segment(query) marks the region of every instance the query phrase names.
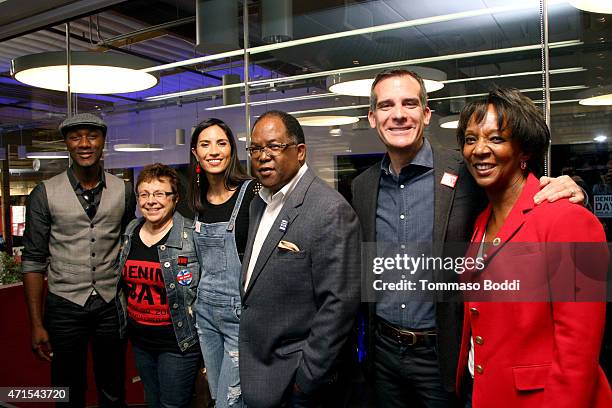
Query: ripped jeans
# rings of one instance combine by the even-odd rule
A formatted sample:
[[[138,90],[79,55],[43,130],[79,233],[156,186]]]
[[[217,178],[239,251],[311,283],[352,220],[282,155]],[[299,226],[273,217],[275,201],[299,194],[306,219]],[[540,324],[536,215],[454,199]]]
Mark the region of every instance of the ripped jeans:
[[[240,385],[238,344],[239,320],[241,306],[238,298],[232,298],[231,303],[220,304],[199,296],[195,305],[196,319],[196,325],[203,357],[206,368],[212,398],[216,400],[216,408],[243,408],[243,404]]]

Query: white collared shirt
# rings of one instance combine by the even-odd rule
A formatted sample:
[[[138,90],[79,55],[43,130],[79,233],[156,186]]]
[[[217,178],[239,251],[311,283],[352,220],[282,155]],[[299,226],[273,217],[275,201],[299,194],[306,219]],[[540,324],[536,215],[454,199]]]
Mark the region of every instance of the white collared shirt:
[[[281,189],[274,194],[270,189],[264,187],[259,191],[259,195],[267,205],[260,221],[254,241],[244,285],[245,291],[250,281],[253,270],[264,242],[268,235],[274,222],[281,211],[288,197],[307,170],[308,166],[304,163],[301,167],[296,175]]]

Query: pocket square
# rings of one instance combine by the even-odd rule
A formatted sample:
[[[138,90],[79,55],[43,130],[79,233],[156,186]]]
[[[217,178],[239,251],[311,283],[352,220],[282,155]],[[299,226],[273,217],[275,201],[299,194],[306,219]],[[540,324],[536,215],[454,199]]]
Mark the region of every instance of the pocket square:
[[[291,242],[287,241],[281,240],[278,245],[278,248],[293,252],[299,252],[300,250],[298,246]]]

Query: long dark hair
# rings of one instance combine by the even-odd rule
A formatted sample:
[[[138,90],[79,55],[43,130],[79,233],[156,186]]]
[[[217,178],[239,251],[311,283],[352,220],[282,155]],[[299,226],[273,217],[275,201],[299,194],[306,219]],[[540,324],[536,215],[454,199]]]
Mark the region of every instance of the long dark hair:
[[[217,126],[221,128],[227,136],[230,146],[231,151],[229,164],[224,173],[224,184],[226,189],[231,190],[236,189],[243,181],[251,179],[246,173],[242,167],[238,158],[236,141],[232,132],[228,125],[221,120],[216,118],[208,118],[199,123],[195,128],[191,136],[190,167],[189,204],[192,210],[199,213],[205,210],[202,204],[202,193],[208,192],[209,182],[202,168],[199,174],[195,171],[199,163],[192,152],[196,150],[198,139],[201,132],[206,129],[213,126]]]

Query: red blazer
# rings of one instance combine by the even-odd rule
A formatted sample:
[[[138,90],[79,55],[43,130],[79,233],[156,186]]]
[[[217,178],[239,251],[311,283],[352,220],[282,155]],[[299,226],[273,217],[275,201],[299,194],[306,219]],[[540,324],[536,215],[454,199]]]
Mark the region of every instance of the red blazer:
[[[471,334],[474,339],[475,367],[472,402],[474,408],[566,407],[577,408],[612,407],[612,391],[598,362],[605,320],[605,302],[480,302],[467,300],[465,304],[462,340],[457,376],[457,391],[461,390],[461,382],[466,374]],[[533,254],[515,254],[510,257],[501,255],[507,242],[606,242],[605,235],[600,222],[587,210],[566,200],[534,206],[533,197],[539,190],[539,181],[530,174],[521,194],[497,236],[502,240],[499,245],[490,247],[486,253],[488,261],[482,273],[496,281],[496,270],[512,269],[514,277],[546,274],[551,262],[539,264]],[[490,206],[477,218],[472,243],[481,242],[491,210]],[[607,266],[608,253],[605,247],[600,255],[601,265]],[[505,252],[512,252],[512,245],[508,245]],[[571,256],[563,262],[573,262]],[[501,266],[504,259],[506,267]]]

